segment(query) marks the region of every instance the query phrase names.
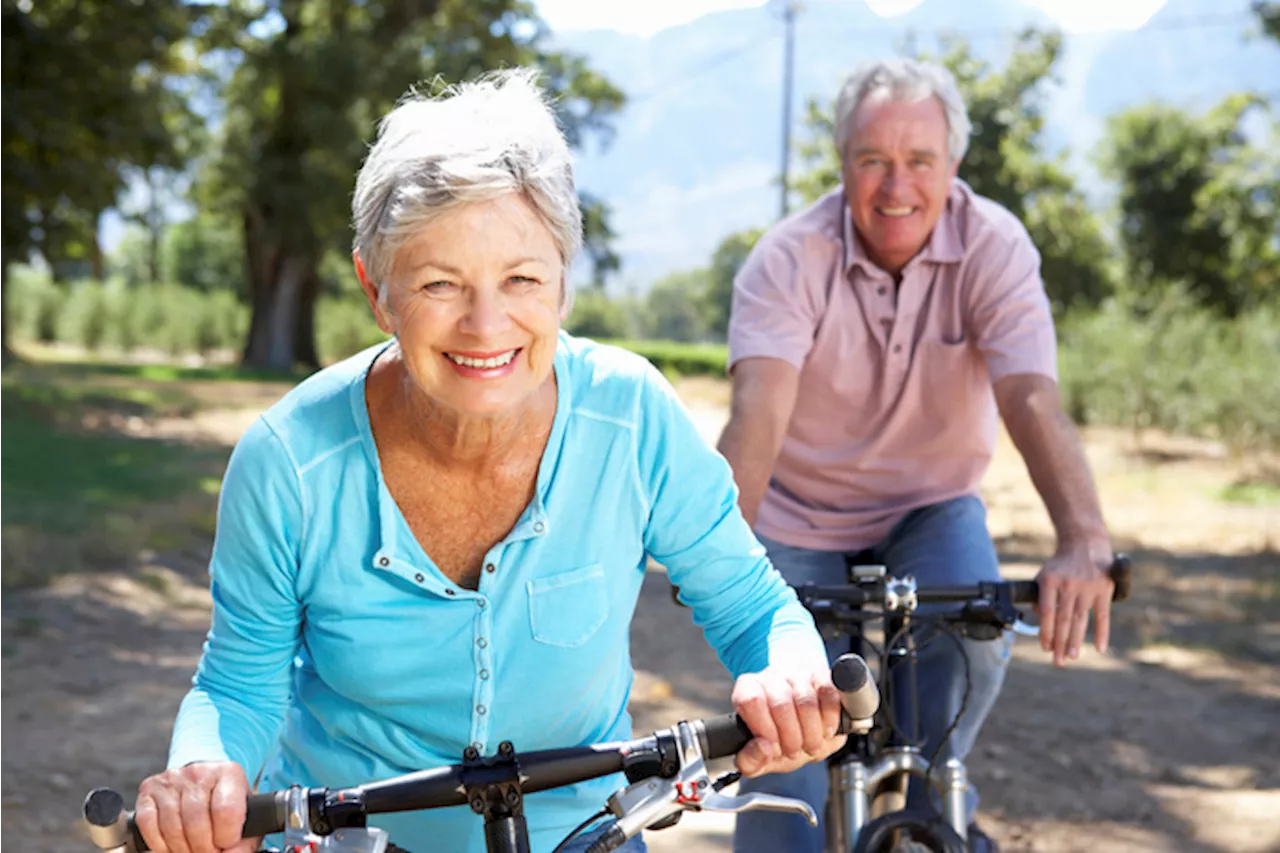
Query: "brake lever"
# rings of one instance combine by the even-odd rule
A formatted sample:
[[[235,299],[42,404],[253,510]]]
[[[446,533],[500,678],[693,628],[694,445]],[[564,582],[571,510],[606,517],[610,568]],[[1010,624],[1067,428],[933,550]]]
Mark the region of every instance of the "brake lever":
[[[1038,637],[1040,634],[1040,626],[1028,624],[1018,617],[1010,627],[1010,630],[1019,635],[1031,637]]]
[[[661,823],[684,811],[709,811],[733,813],[763,810],[781,811],[803,815],[812,827],[818,825],[817,815],[807,803],[770,794],[752,793],[740,796],[727,796],[716,790],[709,776],[698,739],[692,727],[686,721],[676,725],[680,767],[674,778],[652,778],[639,781],[615,793],[608,801],[608,808],[617,818],[606,834],[620,843],[655,824]]]

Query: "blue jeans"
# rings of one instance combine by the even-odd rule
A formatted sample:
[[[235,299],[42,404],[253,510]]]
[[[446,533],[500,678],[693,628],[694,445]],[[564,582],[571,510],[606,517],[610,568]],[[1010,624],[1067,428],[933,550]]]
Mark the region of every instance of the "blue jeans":
[[[977,497],[965,496],[913,511],[896,526],[885,539],[870,550],[874,560],[886,565],[893,576],[913,575],[920,585],[964,585],[999,579],[998,558],[986,525],[985,507]],[[821,853],[824,842],[823,816],[828,786],[827,766],[818,761],[792,773],[741,780],[739,792],[765,792],[807,801],[821,818],[818,829],[811,828],[802,817],[772,812],[751,812],[738,815],[734,839],[734,853]],[[930,756],[958,712],[965,693],[964,663],[957,645],[943,636],[923,646],[934,630],[920,624],[913,629],[920,649],[918,657],[919,713],[924,755]],[[970,665],[971,690],[965,712],[938,760],[953,756],[963,759],[969,752],[999,693],[1013,645],[1011,633],[996,641],[963,640]],[[809,582],[824,585],[847,583],[846,553],[792,547],[760,537],[776,567],[791,585]],[[927,807],[925,787],[913,778],[908,797],[908,807]],[[828,655],[833,659],[849,649],[847,637],[828,644]],[[969,788],[970,816],[977,808],[976,789]]]

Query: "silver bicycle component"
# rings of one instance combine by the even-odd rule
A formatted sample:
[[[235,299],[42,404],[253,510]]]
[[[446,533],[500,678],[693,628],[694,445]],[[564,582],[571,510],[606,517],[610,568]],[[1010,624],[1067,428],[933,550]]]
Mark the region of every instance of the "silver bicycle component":
[[[643,780],[615,793],[608,801],[608,808],[617,818],[616,825],[626,838],[632,838],[645,828],[682,811],[708,811],[732,813],[762,810],[780,811],[803,815],[812,826],[817,826],[817,815],[809,805],[801,801],[768,794],[752,793],[741,796],[727,796],[716,791],[708,774],[697,736],[689,723],[681,722],[676,728],[680,758],[680,768],[675,778]]]
[[[872,796],[881,783],[894,776],[907,774],[926,779],[940,796],[942,819],[964,839],[967,833],[967,810],[966,795],[970,787],[965,766],[959,759],[952,758],[932,768],[916,747],[887,749],[875,764],[869,767],[857,762],[829,766],[831,815],[827,838],[828,850],[847,851],[855,845],[862,830],[869,820]]]
[[[286,802],[287,816],[283,847],[284,853],[385,853],[389,837],[386,831],[373,827],[349,827],[336,830],[328,835],[319,835],[312,832],[309,823],[309,812],[306,790],[296,785],[289,789]]]
[[[884,594],[884,606],[887,611],[899,610],[912,612],[918,607],[918,588],[914,576],[909,575],[902,578],[889,578],[886,582]]]
[[[878,580],[887,576],[887,567],[882,564],[867,564],[865,565],[856,565],[852,567],[851,572],[852,578],[857,581],[871,581]]]
[[[827,830],[827,850],[848,851],[852,849],[861,829],[868,822],[870,797],[867,781],[867,767],[859,762],[849,762],[831,766],[829,770],[830,784]]]
[[[1038,637],[1040,634],[1040,626],[1036,625],[1031,625],[1018,618],[1010,628],[1015,634],[1032,637]]]

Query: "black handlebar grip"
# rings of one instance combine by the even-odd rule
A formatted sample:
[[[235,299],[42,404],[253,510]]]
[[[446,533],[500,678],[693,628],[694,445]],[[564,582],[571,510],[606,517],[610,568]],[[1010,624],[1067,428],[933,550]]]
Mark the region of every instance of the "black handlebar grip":
[[[125,843],[127,834],[134,850],[143,853],[150,849],[136,824],[133,813],[125,811],[123,799],[116,791],[100,787],[91,792],[86,798],[83,809],[92,840],[103,850],[114,849]],[[258,837],[283,831],[286,818],[283,799],[276,793],[251,794],[246,801],[247,810],[242,836],[246,838]]]
[[[1009,583],[1010,593],[1010,599],[1014,604],[1024,603],[1037,604],[1039,601],[1039,586],[1037,582],[1033,580],[1031,581],[1014,581]]]
[[[704,756],[709,760],[737,754],[755,736],[746,724],[737,714],[729,714],[718,717],[703,720],[701,737]]]
[[[1126,554],[1116,553],[1108,572],[1114,584],[1112,602],[1123,602],[1130,596],[1132,567],[1131,560]],[[1010,597],[1013,603],[1039,603],[1039,587],[1037,581],[1009,581]]]
[[[247,808],[242,837],[253,838],[284,831],[287,817],[283,791],[273,793],[251,794],[247,799]]]

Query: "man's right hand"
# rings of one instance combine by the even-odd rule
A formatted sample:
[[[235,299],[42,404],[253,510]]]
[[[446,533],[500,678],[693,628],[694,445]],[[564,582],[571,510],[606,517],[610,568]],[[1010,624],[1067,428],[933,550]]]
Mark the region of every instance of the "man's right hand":
[[[262,839],[241,839],[246,813],[246,801],[250,788],[244,769],[234,762],[197,762],[149,777],[140,784],[135,813],[136,824],[150,849],[156,853],[254,853]]]

